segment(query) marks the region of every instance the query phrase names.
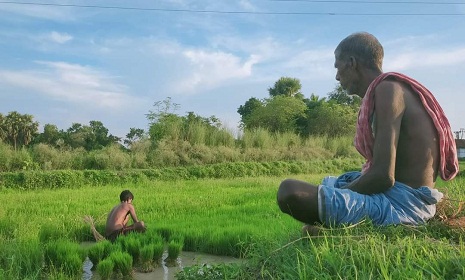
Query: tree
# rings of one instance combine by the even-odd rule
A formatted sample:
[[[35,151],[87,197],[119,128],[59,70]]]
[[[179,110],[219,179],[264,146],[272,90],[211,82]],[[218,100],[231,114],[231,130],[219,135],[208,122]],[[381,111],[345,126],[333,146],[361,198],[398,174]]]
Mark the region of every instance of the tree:
[[[104,126],[102,122],[93,120],[89,122],[89,123],[91,130],[91,131],[93,138],[93,142],[89,143],[91,144],[91,150],[98,149],[109,146],[112,144],[117,143],[121,140],[120,138],[108,133],[109,133],[109,130]]]
[[[361,103],[361,99],[359,96],[355,95],[349,95],[346,90],[344,90],[340,84],[338,85],[337,85],[333,91],[328,94],[328,101],[337,103],[337,104],[350,106],[359,107]]]
[[[350,106],[338,104],[334,102],[326,102],[318,106],[314,107],[313,109],[308,111],[307,124],[305,131],[305,135],[325,135],[331,137],[354,135],[355,131],[358,110]]]
[[[153,111],[151,109],[147,115],[146,113],[146,117],[149,122],[149,126],[155,123],[156,123],[162,118],[168,115],[173,114],[179,109],[179,104],[175,103],[171,101],[171,97],[168,97],[164,100],[155,102],[153,106],[157,110]]]
[[[265,105],[253,111],[248,119],[247,119],[245,124],[246,128],[256,128],[260,127],[265,128],[272,132],[286,132],[288,131],[297,132],[297,120],[305,116],[306,106],[302,99],[281,95],[280,96],[276,96],[267,100]]]
[[[300,80],[294,78],[286,77],[282,77],[277,81],[275,82],[274,87],[270,87],[268,90],[271,97],[275,97],[281,95],[289,97],[297,97],[302,99],[303,97],[302,93],[300,92],[301,90],[301,85]]]
[[[171,101],[171,97],[167,97],[164,101],[156,101],[153,106],[155,109],[154,111],[150,110],[146,117],[149,122],[149,135],[153,145],[157,147],[159,142],[168,135],[172,137],[179,137],[179,131],[182,125],[182,121],[179,116],[174,113],[179,108],[179,104],[174,103]],[[178,136],[174,136],[176,133]]]
[[[254,97],[251,98],[245,102],[245,104],[240,106],[237,111],[241,116],[241,122],[240,126],[245,128],[245,125],[248,121],[248,119],[253,112],[259,108],[263,107],[264,106],[263,102]]]
[[[65,132],[58,130],[58,126],[51,124],[45,124],[43,130],[43,132],[38,135],[34,140],[34,144],[42,143],[48,145],[57,147],[60,146],[60,142],[63,142],[65,137]]]
[[[143,129],[137,128],[130,128],[130,131],[127,135],[126,133],[126,138],[123,143],[129,146],[130,146],[134,143],[141,140],[145,136],[145,132]]]
[[[21,147],[28,145],[38,133],[38,122],[33,121],[33,116],[28,114],[21,114],[16,111],[14,111],[5,116],[1,116],[0,121],[0,135],[3,141],[13,146],[15,151],[16,150]]]
[[[104,126],[102,122],[93,120],[89,122],[89,126],[78,123],[73,123],[71,127],[66,131],[66,138],[65,143],[71,147],[76,148],[83,147],[88,151],[101,149],[115,143],[118,143],[121,139],[118,137],[112,135],[108,135],[108,129]]]

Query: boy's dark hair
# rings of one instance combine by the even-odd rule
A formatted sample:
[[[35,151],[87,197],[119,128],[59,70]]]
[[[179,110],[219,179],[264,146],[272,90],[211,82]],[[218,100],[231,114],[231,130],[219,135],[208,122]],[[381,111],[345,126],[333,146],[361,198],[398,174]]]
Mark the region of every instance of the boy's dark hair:
[[[121,192],[120,196],[120,200],[121,202],[126,201],[128,201],[130,199],[134,199],[134,197],[132,193],[128,190],[125,190]]]

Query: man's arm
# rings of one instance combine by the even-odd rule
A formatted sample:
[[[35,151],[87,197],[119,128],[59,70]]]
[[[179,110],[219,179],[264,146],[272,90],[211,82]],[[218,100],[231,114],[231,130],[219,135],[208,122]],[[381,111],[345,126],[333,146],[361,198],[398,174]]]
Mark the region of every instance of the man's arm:
[[[375,137],[373,151],[373,157],[372,164],[368,171],[357,179],[347,186],[347,188],[362,194],[371,194],[383,192],[393,186],[395,181],[395,174],[396,154],[401,125],[405,109],[404,90],[399,83],[391,81],[383,81],[377,87],[374,94],[375,112],[376,116],[374,124]]]

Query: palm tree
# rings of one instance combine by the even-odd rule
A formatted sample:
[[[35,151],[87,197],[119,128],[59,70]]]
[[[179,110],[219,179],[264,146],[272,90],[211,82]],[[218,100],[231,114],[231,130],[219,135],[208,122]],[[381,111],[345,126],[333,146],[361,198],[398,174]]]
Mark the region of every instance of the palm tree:
[[[3,139],[8,143],[13,146],[15,151],[20,147],[27,145],[31,142],[34,135],[37,134],[38,128],[38,122],[33,122],[33,116],[26,114],[23,115],[14,110],[4,117],[2,123],[2,132],[4,135]]]

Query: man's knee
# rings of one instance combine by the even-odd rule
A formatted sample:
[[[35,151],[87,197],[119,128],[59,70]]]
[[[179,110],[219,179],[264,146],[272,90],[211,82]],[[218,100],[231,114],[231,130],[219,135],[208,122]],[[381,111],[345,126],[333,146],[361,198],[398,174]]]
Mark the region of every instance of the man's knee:
[[[296,187],[295,180],[289,179],[284,179],[286,180],[282,181],[279,187],[277,194],[277,202],[282,212],[287,213],[291,212],[290,211],[289,206],[291,203],[296,194]]]

